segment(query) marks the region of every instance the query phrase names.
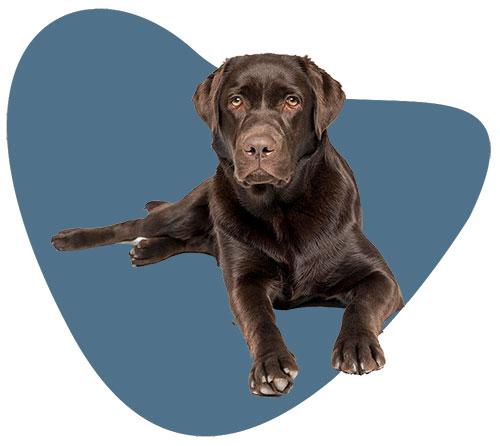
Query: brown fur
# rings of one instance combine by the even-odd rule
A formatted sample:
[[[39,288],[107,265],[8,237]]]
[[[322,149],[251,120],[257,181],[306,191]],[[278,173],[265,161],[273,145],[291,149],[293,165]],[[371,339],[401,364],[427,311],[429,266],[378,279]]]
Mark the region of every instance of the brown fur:
[[[197,112],[212,130],[214,149],[220,161],[215,174],[177,203],[150,202],[145,206],[149,212],[146,218],[102,228],[73,229],[62,231],[51,239],[58,250],[75,250],[143,238],[131,251],[132,265],[147,265],[184,252],[200,252],[215,256],[222,269],[231,307],[254,361],[249,378],[250,389],[254,394],[275,396],[288,393],[298,370],[295,358],[288,349],[275,322],[273,308],[288,309],[304,306],[345,306],[342,326],[332,353],[332,366],[347,373],[364,374],[383,367],[385,359],[377,338],[385,319],[404,305],[397,281],[380,254],[363,234],[359,195],[351,169],[330,143],[326,129],[339,113],[345,97],[340,84],[306,57],[260,54],[230,58],[198,87],[193,99]]]

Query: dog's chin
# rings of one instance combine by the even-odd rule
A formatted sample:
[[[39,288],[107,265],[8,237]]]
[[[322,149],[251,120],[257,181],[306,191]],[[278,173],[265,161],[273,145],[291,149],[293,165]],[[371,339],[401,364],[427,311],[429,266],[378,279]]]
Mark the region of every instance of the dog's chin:
[[[245,188],[250,188],[258,192],[267,190],[270,187],[284,187],[290,183],[291,175],[286,178],[279,178],[272,175],[260,169],[251,173],[245,177],[241,179],[235,176],[237,183]]]

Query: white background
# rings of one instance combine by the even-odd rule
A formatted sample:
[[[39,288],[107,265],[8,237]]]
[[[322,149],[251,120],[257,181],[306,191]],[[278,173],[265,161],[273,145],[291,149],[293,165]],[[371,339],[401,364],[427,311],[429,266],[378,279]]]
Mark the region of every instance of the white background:
[[[268,444],[271,440],[286,444],[449,444],[499,444],[499,309],[498,214],[499,166],[496,152],[500,136],[499,97],[500,72],[498,63],[499,19],[494,2],[412,2],[381,2],[259,1],[152,2],[86,1],[1,2],[0,11],[0,102],[2,122],[0,129],[0,220],[1,224],[0,279],[0,442],[5,445],[32,444],[144,444]],[[342,83],[349,98],[409,100],[440,103],[464,109],[479,118],[488,130],[492,146],[492,156],[486,182],[473,214],[454,243],[427,281],[380,338],[389,362],[383,371],[361,377],[341,375],[305,402],[280,417],[248,431],[222,437],[198,438],[176,434],[149,423],[127,407],[101,382],[76,345],[57,308],[37,264],[18,209],[11,178],[6,147],[5,123],[8,95],[14,71],[25,48],[42,28],[66,13],[96,7],[120,9],[143,16],[173,32],[212,64],[219,65],[227,56],[259,52],[272,52],[308,55]]]

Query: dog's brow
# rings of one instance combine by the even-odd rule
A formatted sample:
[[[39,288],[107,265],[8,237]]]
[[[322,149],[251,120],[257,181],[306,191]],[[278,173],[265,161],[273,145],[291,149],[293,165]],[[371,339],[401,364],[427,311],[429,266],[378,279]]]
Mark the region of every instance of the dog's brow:
[[[237,84],[230,87],[227,91],[228,96],[236,94],[240,94],[249,99],[254,99],[261,96],[263,90],[263,86],[253,83],[243,83],[241,84]]]
[[[302,91],[300,87],[298,85],[290,83],[273,82],[269,87],[270,90],[274,92],[278,92],[284,94],[292,94],[290,93],[298,94]]]

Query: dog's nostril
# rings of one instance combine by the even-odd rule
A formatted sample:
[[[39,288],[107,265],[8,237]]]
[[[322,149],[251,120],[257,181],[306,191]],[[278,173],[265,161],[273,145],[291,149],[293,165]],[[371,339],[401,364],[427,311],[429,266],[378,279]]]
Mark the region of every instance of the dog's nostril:
[[[247,154],[252,156],[256,154],[256,149],[253,147],[248,147],[243,150],[247,153]]]
[[[259,155],[264,156],[268,155],[274,151],[274,148],[266,146],[248,146],[243,149],[246,154],[253,157],[254,156]]]

